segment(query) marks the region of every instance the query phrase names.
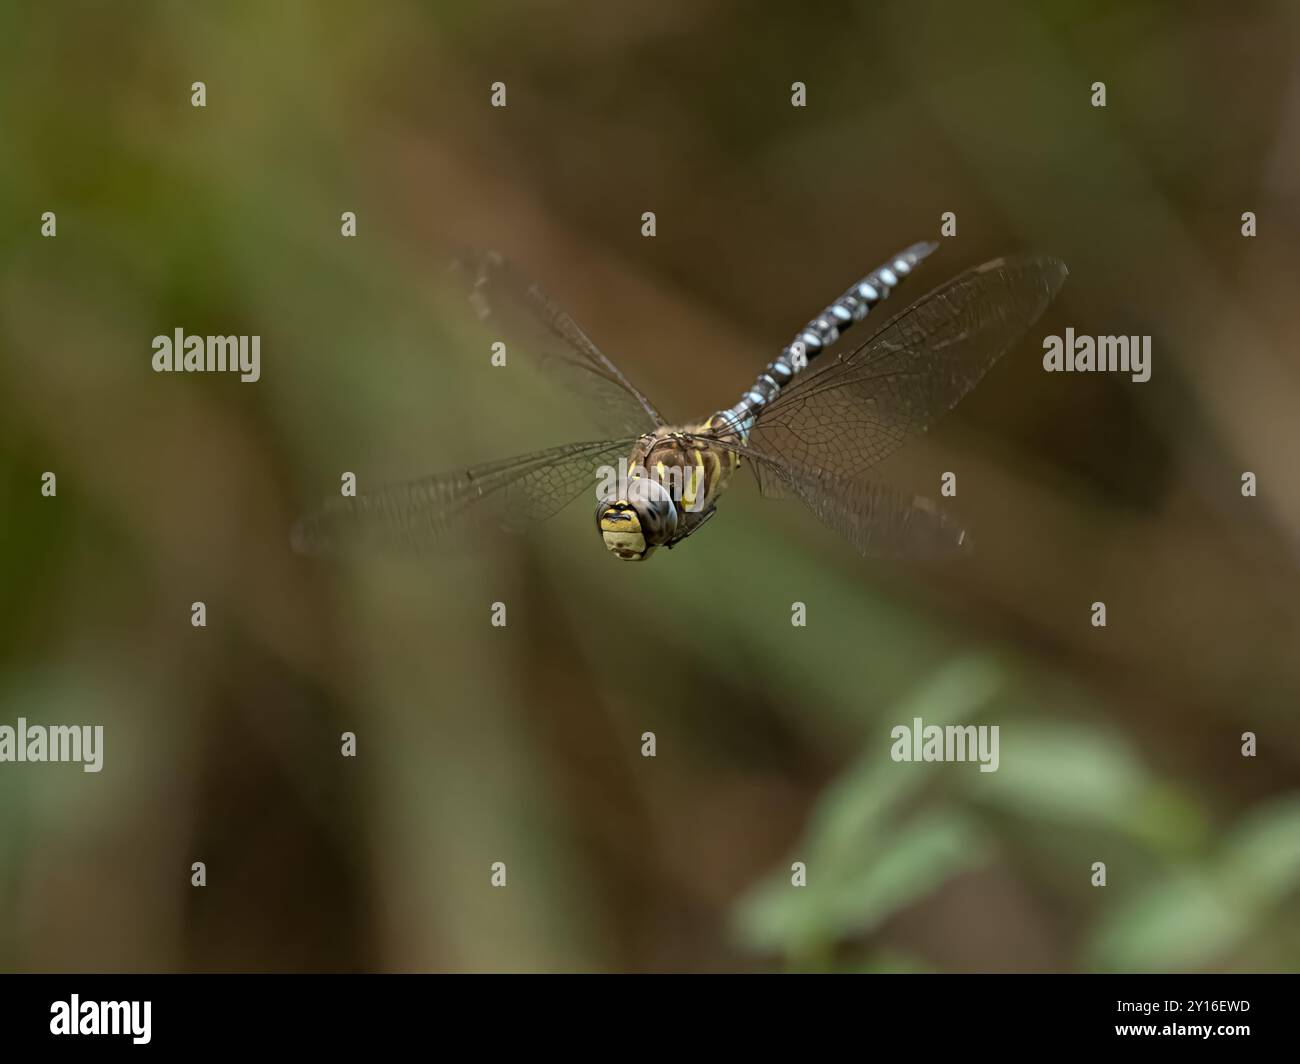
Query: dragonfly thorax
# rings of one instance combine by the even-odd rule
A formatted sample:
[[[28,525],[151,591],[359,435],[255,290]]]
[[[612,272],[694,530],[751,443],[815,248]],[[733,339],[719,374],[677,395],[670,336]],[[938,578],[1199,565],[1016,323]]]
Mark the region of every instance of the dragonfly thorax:
[[[649,556],[657,546],[671,547],[694,532],[713,514],[716,502],[738,462],[734,455],[720,448],[707,424],[680,429],[663,426],[638,440],[622,469],[616,488],[597,506],[597,525],[608,550],[624,560],[640,560]]]

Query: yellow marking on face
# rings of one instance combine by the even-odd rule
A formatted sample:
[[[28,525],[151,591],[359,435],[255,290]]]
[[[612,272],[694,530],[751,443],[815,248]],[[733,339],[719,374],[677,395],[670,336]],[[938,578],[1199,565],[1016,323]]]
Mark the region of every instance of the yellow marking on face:
[[[640,532],[639,517],[634,509],[616,509],[620,506],[628,507],[626,500],[619,500],[611,504],[611,507],[603,512],[600,523],[602,534],[606,531],[617,532],[635,531]]]
[[[601,515],[600,528],[602,538],[608,550],[625,560],[634,560],[642,558],[648,553],[646,543],[637,512],[633,508],[616,509],[620,506],[627,506],[626,500],[617,500]]]
[[[602,529],[602,537],[608,550],[625,560],[643,557],[647,552],[645,539],[641,531],[615,531]]]

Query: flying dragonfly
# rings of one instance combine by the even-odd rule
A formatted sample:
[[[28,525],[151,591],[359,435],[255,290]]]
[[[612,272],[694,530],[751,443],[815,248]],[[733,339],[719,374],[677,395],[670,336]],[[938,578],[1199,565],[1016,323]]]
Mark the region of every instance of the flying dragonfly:
[[[569,444],[332,500],[297,522],[291,542],[300,553],[329,554],[353,550],[419,551],[435,546],[451,533],[486,524],[525,534],[586,491],[596,489],[595,527],[609,552],[623,560],[646,560],[660,547],[673,548],[714,517],[719,500],[741,465],[750,465],[765,497],[795,497],[867,556],[939,556],[962,551],[966,533],[926,499],[899,493],[867,477],[874,467],[949,411],[1039,318],[1064,282],[1068,269],[1056,258],[1028,255],[995,259],[964,272],[888,319],[861,344],[834,357],[825,352],[877,309],[938,245],[925,241],[908,247],[847,289],[799,332],[733,405],[693,424],[671,425],[559,305],[492,253],[462,266],[478,316],[499,325],[511,336],[521,336],[546,373],[590,398],[592,415],[608,438]]]

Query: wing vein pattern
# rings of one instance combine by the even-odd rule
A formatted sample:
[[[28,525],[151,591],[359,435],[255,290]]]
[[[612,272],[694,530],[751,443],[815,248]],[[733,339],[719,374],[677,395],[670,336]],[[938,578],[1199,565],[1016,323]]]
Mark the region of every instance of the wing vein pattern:
[[[716,445],[746,458],[767,481],[781,484],[784,493],[798,498],[829,528],[840,535],[865,557],[944,559],[970,551],[971,543],[964,529],[924,497],[905,494],[883,484],[861,480],[851,481],[826,473],[816,473],[796,467],[785,461],[736,443],[715,441]]]
[[[974,387],[992,365],[1040,316],[1066,277],[1065,266],[1057,259],[1030,256],[994,260],[966,272],[905,308],[857,348],[811,370],[784,390],[759,418],[749,440],[757,450],[813,475],[851,482],[896,451],[913,435],[925,431]],[[755,466],[765,495],[780,495],[789,487],[764,464]]]
[[[561,510],[586,488],[595,486],[603,466],[613,466],[630,448],[634,437],[565,445],[487,464],[386,486],[351,497],[334,498],[301,520],[293,531],[293,547],[303,553],[325,555],[374,549],[386,552],[419,553],[440,543],[447,537],[473,529],[494,526],[512,532],[523,532]]]
[[[536,360],[547,375],[590,401],[589,410],[600,431],[612,436],[639,434],[664,423],[664,418],[651,402],[596,345],[566,311],[547,296],[537,284],[527,282],[499,255],[488,253],[458,264],[462,274],[474,275],[468,297],[479,319],[502,329],[510,350],[519,349]]]

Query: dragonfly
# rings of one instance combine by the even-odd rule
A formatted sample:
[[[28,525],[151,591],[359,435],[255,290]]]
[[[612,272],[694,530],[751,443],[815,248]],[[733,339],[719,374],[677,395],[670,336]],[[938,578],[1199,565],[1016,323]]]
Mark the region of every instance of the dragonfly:
[[[898,491],[871,475],[874,468],[950,410],[1035,323],[1061,288],[1068,272],[1064,262],[1046,255],[1001,257],[967,270],[887,319],[856,346],[839,345],[841,336],[880,316],[879,307],[939,245],[921,241],[903,250],[853,284],[796,334],[733,405],[696,422],[671,424],[561,307],[493,252],[459,264],[475,312],[530,352],[546,374],[589,399],[592,418],[605,436],[332,499],[296,523],[291,544],[301,553],[327,555],[351,551],[418,552],[434,547],[453,533],[490,526],[526,535],[588,490],[596,495],[595,527],[609,553],[622,560],[645,561],[659,549],[677,547],[714,517],[721,497],[742,465],[751,467],[763,497],[797,498],[864,556],[941,557],[969,549],[966,531],[928,499]]]

